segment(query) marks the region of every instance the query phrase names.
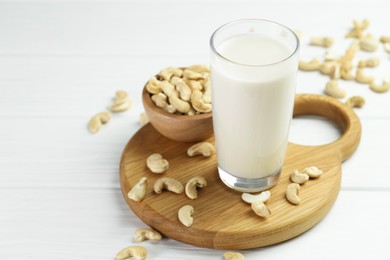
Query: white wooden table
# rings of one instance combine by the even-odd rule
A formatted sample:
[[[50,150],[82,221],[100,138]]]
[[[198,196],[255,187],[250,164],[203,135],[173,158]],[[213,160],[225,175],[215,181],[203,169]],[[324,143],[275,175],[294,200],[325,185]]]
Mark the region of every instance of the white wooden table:
[[[223,1],[219,0],[183,1],[92,1],[0,1],[0,259],[113,259],[116,252],[133,243],[133,232],[144,225],[131,211],[123,200],[119,187],[118,170],[121,153],[126,143],[139,128],[138,117],[143,110],[141,102],[141,89],[147,79],[165,66],[185,66],[198,63],[209,63],[209,37],[216,28],[226,22],[242,18],[261,18],[274,20],[303,31],[301,59],[323,56],[324,49],[307,46],[310,36],[334,36],[336,40],[335,50],[341,52],[350,42],[343,37],[351,26],[352,19],[369,18],[372,23],[369,31],[378,36],[385,34],[390,35],[390,5],[385,1],[319,1]],[[334,207],[323,221],[299,237],[277,245],[251,250],[242,251],[247,259],[389,259],[390,167],[390,94],[375,94],[365,86],[350,82],[341,82],[349,96],[362,94],[366,99],[366,106],[355,112],[360,116],[363,129],[361,145],[353,157],[343,164],[342,187]],[[224,251],[197,248],[166,238],[156,243],[148,242],[141,243],[149,250],[149,259],[221,259]],[[339,129],[325,120],[294,119],[289,140],[305,144],[317,144],[330,142],[339,136]],[[104,109],[117,89],[127,90],[134,104],[130,111],[116,115],[97,135],[92,135],[85,129],[90,116]],[[297,93],[322,93],[327,78],[319,74],[299,72]],[[371,71],[379,78],[385,75],[390,76],[390,56],[381,49],[374,54],[382,59],[380,68]],[[359,52],[359,57],[370,56]]]

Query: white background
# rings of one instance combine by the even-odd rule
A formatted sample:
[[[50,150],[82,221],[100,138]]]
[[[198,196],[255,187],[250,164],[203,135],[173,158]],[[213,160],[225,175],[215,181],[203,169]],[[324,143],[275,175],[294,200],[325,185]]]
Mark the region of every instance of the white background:
[[[352,19],[368,18],[373,23],[369,30],[375,35],[390,34],[390,4],[386,1],[238,1],[209,0],[191,1],[43,1],[0,1],[0,259],[113,259],[117,251],[128,245],[135,244],[132,237],[134,230],[145,225],[131,212],[123,199],[119,187],[118,170],[121,153],[131,136],[139,129],[138,116],[142,110],[141,89],[150,76],[167,66],[183,66],[209,62],[209,37],[216,28],[229,21],[244,18],[261,18],[277,21],[303,32],[301,58],[323,57],[324,49],[307,45],[310,36],[332,36],[336,38],[335,51],[341,54],[350,41],[343,38],[352,25]],[[335,205],[325,219],[312,229],[295,239],[269,247],[242,251],[247,259],[389,259],[390,157],[390,94],[377,94],[370,91],[367,86],[351,82],[340,82],[349,95],[363,95],[366,99],[366,107],[356,111],[362,122],[363,132],[361,144],[354,156],[343,164],[342,187]],[[148,242],[141,243],[149,250],[149,259],[222,259],[223,251],[198,248],[166,238],[156,243]],[[336,126],[324,120],[294,119],[289,140],[304,144],[321,144],[337,139],[340,133]],[[117,89],[127,90],[133,101],[132,110],[115,116],[97,135],[91,135],[85,128],[90,116],[105,109]],[[297,93],[322,93],[327,78],[317,73],[299,73]],[[360,58],[375,55],[383,61],[379,68],[368,72],[377,76],[378,80],[390,74],[390,56],[381,48],[374,54],[359,53]]]

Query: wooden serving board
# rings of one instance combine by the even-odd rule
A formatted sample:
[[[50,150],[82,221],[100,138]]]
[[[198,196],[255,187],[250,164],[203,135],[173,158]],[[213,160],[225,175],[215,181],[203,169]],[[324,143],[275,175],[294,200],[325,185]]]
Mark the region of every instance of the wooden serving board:
[[[162,136],[149,124],[140,129],[131,139],[124,150],[120,165],[120,181],[123,195],[129,206],[141,220],[164,235],[173,239],[196,246],[219,249],[247,249],[265,246],[281,242],[294,237],[308,230],[321,220],[328,212],[335,201],[340,188],[341,176],[341,162],[350,157],[357,148],[360,140],[361,132],[361,126],[358,118],[350,108],[335,99],[325,96],[304,94],[296,96],[294,112],[294,116],[305,115],[318,115],[326,117],[338,123],[343,129],[345,133],[336,141],[322,146],[306,146],[289,143],[285,162],[279,182],[271,190],[271,198],[267,205],[273,214],[267,218],[261,218],[254,213],[249,205],[242,201],[240,192],[234,191],[223,184],[218,175],[216,157],[205,158],[201,156],[189,158],[186,154],[187,149],[193,143],[182,143],[173,141]],[[158,196],[153,190],[153,185],[157,178],[164,176],[177,178],[184,186],[191,177],[202,176],[207,180],[209,186],[200,190],[198,199],[194,200],[189,199],[184,193],[179,195],[169,192],[164,192]],[[325,172],[320,178],[311,180],[302,185],[300,194],[301,204],[297,206],[290,204],[285,198],[286,187],[290,183],[289,176],[296,169],[302,169],[309,166],[317,166]],[[150,172],[146,166],[146,159],[150,154],[158,152],[171,163],[167,172],[159,175]],[[128,199],[127,194],[131,188],[145,175],[148,179],[148,189],[144,201],[136,202]],[[187,204],[192,205],[195,210],[193,216],[195,221],[191,227],[186,227],[179,222],[177,215],[178,209]],[[213,142],[213,137],[207,141]]]

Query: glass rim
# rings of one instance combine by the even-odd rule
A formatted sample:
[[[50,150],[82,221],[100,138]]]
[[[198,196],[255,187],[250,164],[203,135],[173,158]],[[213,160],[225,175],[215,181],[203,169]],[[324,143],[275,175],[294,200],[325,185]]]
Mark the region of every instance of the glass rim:
[[[228,62],[233,63],[237,65],[251,67],[263,67],[275,65],[282,63],[288,60],[295,55],[298,51],[300,46],[300,42],[298,37],[294,31],[288,27],[284,25],[270,20],[262,19],[241,19],[239,20],[235,20],[224,24],[216,29],[211,36],[209,43],[212,51],[214,53],[221,58]],[[218,33],[222,29],[231,25],[238,24],[238,23],[242,23],[245,22],[261,22],[266,23],[273,24],[286,29],[288,31],[294,36],[296,44],[295,48],[291,54],[285,58],[279,61],[271,63],[263,64],[246,64],[234,61],[229,59],[225,57],[216,50],[214,43],[214,39]]]

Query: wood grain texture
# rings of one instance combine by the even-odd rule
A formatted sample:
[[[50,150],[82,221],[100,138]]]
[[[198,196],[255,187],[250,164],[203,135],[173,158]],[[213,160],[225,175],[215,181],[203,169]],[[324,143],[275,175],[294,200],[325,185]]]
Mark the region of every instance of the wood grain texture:
[[[286,160],[278,184],[270,189],[272,196],[267,205],[272,212],[271,216],[265,219],[259,217],[251,210],[250,206],[241,200],[241,193],[230,189],[221,182],[218,175],[216,157],[206,158],[200,157],[188,158],[186,152],[190,144],[177,142],[168,139],[160,134],[149,124],[136,133],[127,145],[123,153],[120,168],[120,178],[123,196],[130,207],[139,218],[150,226],[158,230],[166,236],[196,246],[220,249],[245,249],[265,246],[281,242],[294,237],[308,230],[321,220],[331,208],[337,197],[341,181],[341,161],[351,156],[357,147],[360,139],[360,123],[353,111],[343,104],[329,97],[313,95],[297,95],[294,113],[297,115],[310,114],[322,115],[334,120],[344,128],[344,134],[340,139],[328,145],[316,146],[305,146],[289,143]],[[184,184],[193,176],[202,176],[208,181],[208,186],[199,192],[199,199],[191,200],[184,194],[179,195],[168,192],[158,195],[153,192],[153,184],[161,175],[175,178]],[[301,169],[313,165],[318,167],[325,172],[319,179],[311,180],[302,186],[300,196],[302,200],[301,204],[297,206],[291,205],[285,198],[285,189],[290,182],[289,177],[290,173],[297,169]],[[149,154],[157,152],[161,153],[170,163],[170,169],[162,175],[153,174],[146,167],[145,161]],[[148,190],[144,200],[140,202],[135,202],[127,198],[127,194],[131,188],[143,176],[148,177]],[[179,208],[188,204],[195,208],[194,223],[190,228],[185,227],[178,221],[177,214]],[[207,140],[213,143],[213,136]]]

